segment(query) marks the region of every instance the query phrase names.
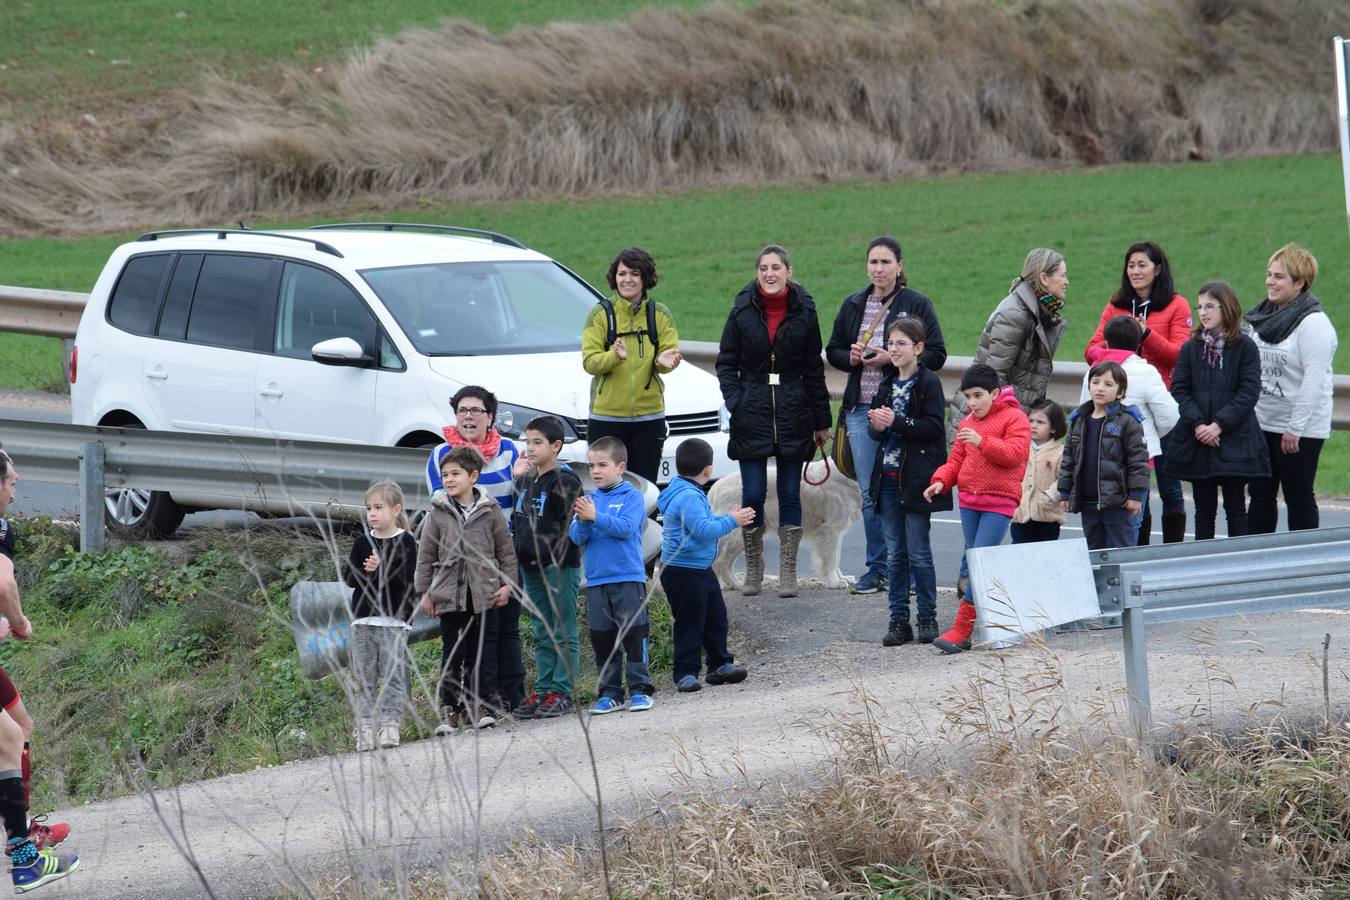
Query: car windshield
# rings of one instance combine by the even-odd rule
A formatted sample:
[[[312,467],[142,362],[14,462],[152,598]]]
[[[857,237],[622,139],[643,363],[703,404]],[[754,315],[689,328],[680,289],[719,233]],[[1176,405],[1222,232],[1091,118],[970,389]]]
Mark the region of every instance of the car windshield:
[[[453,356],[558,352],[579,350],[582,325],[598,297],[583,283],[552,261],[514,261],[504,262],[443,263],[362,270],[361,275],[379,297],[419,353],[429,356]]]

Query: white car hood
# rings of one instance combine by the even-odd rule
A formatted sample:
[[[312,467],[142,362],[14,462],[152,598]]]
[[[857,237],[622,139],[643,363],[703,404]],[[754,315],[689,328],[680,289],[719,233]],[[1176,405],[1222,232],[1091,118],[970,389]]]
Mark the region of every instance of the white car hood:
[[[511,403],[577,419],[585,419],[589,412],[589,396],[591,376],[582,369],[580,353],[575,351],[549,354],[428,357],[430,370],[458,386],[477,384],[491,390],[501,402]],[[716,378],[686,361],[673,372],[664,376],[666,413],[670,415],[716,412],[722,401]]]

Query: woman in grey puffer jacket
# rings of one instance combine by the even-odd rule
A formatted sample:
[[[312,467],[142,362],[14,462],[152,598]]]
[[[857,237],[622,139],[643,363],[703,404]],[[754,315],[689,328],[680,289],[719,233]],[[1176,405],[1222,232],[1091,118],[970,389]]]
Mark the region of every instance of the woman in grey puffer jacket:
[[[1065,327],[1061,312],[1068,285],[1066,265],[1063,255],[1053,249],[1037,248],[1028,253],[1020,276],[1013,281],[1010,292],[993,311],[983,331],[973,362],[990,366],[997,371],[1003,383],[1012,386],[1015,397],[1025,411],[1045,397],[1053,366],[1052,361]],[[955,424],[968,412],[964,397],[959,391],[953,396],[949,418],[949,439],[954,437]]]

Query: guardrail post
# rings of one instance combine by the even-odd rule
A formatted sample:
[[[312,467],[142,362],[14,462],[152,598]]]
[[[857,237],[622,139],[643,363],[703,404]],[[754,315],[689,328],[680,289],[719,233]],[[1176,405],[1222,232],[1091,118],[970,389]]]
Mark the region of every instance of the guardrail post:
[[[80,459],[80,553],[102,553],[106,547],[104,512],[105,481],[104,472],[105,453],[103,444],[99,442],[89,442],[82,445]]]
[[[1122,576],[1122,597],[1123,605],[1122,618],[1128,707],[1132,726],[1138,739],[1142,741],[1147,740],[1151,732],[1151,702],[1149,692],[1146,637],[1141,578],[1139,572],[1123,571]]]

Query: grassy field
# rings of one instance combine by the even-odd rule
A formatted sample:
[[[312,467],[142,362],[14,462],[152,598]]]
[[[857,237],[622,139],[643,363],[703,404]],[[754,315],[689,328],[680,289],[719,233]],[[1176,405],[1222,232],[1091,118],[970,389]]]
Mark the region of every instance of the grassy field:
[[[377,5],[359,0],[298,0],[280,4],[262,0],[237,0],[215,4],[187,3],[182,0],[138,0],[134,3],[42,2],[15,0],[0,5],[0,101],[10,105],[16,117],[103,115],[124,111],[157,93],[187,86],[208,71],[249,82],[264,83],[274,67],[284,62],[315,68],[369,46],[375,38],[413,27],[433,27],[446,18],[464,19],[495,32],[556,21],[593,21],[620,17],[644,6],[701,6],[706,0],[457,0],[388,0]]]
[[[1165,166],[1121,166],[1090,170],[946,177],[870,183],[819,184],[598,199],[445,207],[430,201],[411,210],[342,209],[328,219],[392,219],[460,224],[501,230],[562,261],[598,285],[615,250],[630,243],[645,246],[656,257],[662,280],[656,295],[672,307],[684,339],[717,340],[730,299],[750,278],[757,248],[766,241],[783,242],[792,252],[796,277],[816,296],[826,331],[843,297],[866,284],[863,260],[866,240],[879,233],[895,234],[903,244],[910,285],[934,299],[952,354],[971,354],[989,312],[1006,291],[1028,248],[1046,244],[1066,252],[1071,283],[1066,313],[1069,325],[1058,357],[1078,361],[1108,296],[1118,283],[1124,247],[1143,236],[1161,242],[1171,256],[1179,290],[1193,300],[1196,287],[1212,277],[1227,278],[1247,308],[1263,296],[1263,270],[1269,253],[1287,240],[1299,241],[1317,254],[1323,270],[1314,288],[1336,323],[1350,322],[1350,259],[1336,158],[1313,156]],[[0,242],[0,283],[87,292],[111,249],[133,234],[74,239],[25,239]],[[60,379],[56,341],[0,335],[0,353],[21,363],[0,376],[0,387],[36,387]],[[1328,448],[1322,486],[1338,495],[1350,495],[1350,468],[1337,439]],[[1348,372],[1344,347],[1337,355],[1337,371]]]

